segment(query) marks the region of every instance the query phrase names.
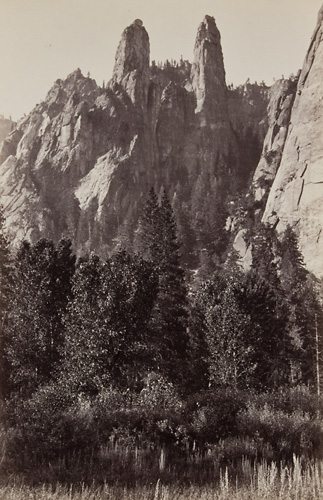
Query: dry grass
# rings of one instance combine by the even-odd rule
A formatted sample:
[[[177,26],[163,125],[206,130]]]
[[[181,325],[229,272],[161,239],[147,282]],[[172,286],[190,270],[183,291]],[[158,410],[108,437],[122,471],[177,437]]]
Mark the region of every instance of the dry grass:
[[[66,487],[58,484],[55,488],[45,485],[33,488],[22,485],[15,484],[13,479],[7,486],[0,487],[0,500],[121,500],[265,500],[323,500],[323,463],[315,463],[302,467],[300,460],[295,457],[293,464],[290,468],[284,467],[279,467],[274,463],[268,464],[264,462],[253,467],[248,460],[244,460],[241,465],[244,478],[233,480],[229,476],[228,470],[221,471],[220,480],[217,486],[191,486],[163,485],[159,479],[156,484],[131,488],[122,487],[117,485],[111,486],[107,485],[98,487],[92,486]]]

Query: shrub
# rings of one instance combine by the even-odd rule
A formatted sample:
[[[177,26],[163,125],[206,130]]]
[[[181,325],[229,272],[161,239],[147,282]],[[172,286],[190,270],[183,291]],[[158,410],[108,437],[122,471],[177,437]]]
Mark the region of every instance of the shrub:
[[[95,417],[99,425],[101,440],[106,441],[111,438],[115,441],[124,440],[126,435],[130,441],[130,436],[140,436],[140,442],[157,446],[162,443],[175,442],[180,439],[182,434],[181,425],[183,404],[175,390],[174,386],[158,373],[149,373],[145,380],[145,386],[140,393],[126,391],[122,392],[111,387],[99,394],[94,404],[95,408]],[[138,438],[133,441],[138,443]]]
[[[187,408],[187,412],[190,417],[188,421],[190,435],[194,439],[202,446],[208,443],[215,443],[229,436],[236,436],[238,431],[237,422],[237,414],[244,408],[245,402],[245,398],[244,393],[232,390],[224,390],[212,391],[210,390],[192,397],[188,403]]]
[[[7,411],[8,420],[12,427],[12,437],[9,444],[9,451],[20,466],[31,465],[43,460],[50,460],[66,454],[72,453],[77,450],[91,448],[95,445],[93,419],[89,405],[81,399],[69,394],[67,388],[63,388],[55,384],[51,384],[38,389],[29,400],[21,400],[17,398],[9,403]]]
[[[240,412],[237,419],[238,430],[241,436],[253,437],[256,441],[260,451],[268,445],[274,450],[274,459],[291,459],[294,454],[301,455],[308,457],[319,453],[323,442],[323,428],[322,421],[316,418],[317,412],[317,402],[307,389],[301,388],[269,394],[264,394],[251,397],[244,410]]]

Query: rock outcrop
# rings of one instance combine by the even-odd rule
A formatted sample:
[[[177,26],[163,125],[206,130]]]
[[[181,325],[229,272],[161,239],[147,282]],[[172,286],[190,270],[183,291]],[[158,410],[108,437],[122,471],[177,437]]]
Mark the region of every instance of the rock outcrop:
[[[149,79],[149,65],[150,51],[149,38],[141,20],[137,19],[128,27],[124,30],[116,53],[115,62],[112,79],[109,85],[113,88],[116,84],[121,86],[130,98],[132,102],[143,109],[146,109],[148,93]]]
[[[16,124],[15,122],[14,122],[10,119],[5,118],[0,115],[0,148],[1,148],[5,139],[11,131],[15,128]]]
[[[91,127],[89,120],[88,110],[92,105],[99,91],[94,81],[83,77],[80,70],[76,70],[65,81],[57,80],[43,103],[37,105],[31,114],[21,120],[11,134],[6,138],[1,153],[1,177],[0,192],[9,230],[10,236],[16,242],[24,238],[34,240],[42,236],[52,235],[60,225],[57,219],[63,198],[69,195],[71,187],[78,177],[87,173],[93,145]]]
[[[199,114],[201,128],[210,123],[212,129],[216,128],[219,132],[224,127],[224,135],[227,139],[227,128],[229,124],[228,117],[228,101],[225,77],[225,73],[221,43],[220,33],[216,25],[213,17],[206,16],[203,21],[199,26],[194,49],[194,60],[192,65],[191,74],[192,85],[196,98],[196,106],[195,113]]]
[[[282,232],[290,224],[298,234],[300,247],[307,267],[318,276],[323,277],[323,236],[322,232],[323,222],[323,70],[323,6],[318,17],[318,22],[300,75],[295,99],[291,114],[290,123],[280,165],[271,189],[264,215],[263,221],[274,225],[278,232]]]
[[[268,196],[263,222],[273,224],[281,233],[289,223],[299,234],[301,248],[308,268],[319,276],[323,275],[322,249],[323,203],[322,155],[323,145],[323,84],[322,9],[298,83],[288,80],[279,81],[271,88],[267,115],[268,89],[264,84],[246,84],[236,88],[226,86],[220,34],[212,17],[206,16],[198,29],[194,50],[193,64],[183,61],[149,66],[149,37],[141,21],[137,20],[124,31],[118,48],[112,77],[106,88],[101,88],[90,78],[85,78],[78,69],[64,80],[57,80],[44,101],[18,123],[4,141],[0,153],[0,194],[11,241],[16,245],[24,238],[34,241],[44,236],[56,241],[63,236],[70,236],[79,255],[94,250],[104,256],[124,240],[133,236],[140,208],[152,186],[158,193],[165,188],[174,204],[184,245],[183,251],[195,255],[189,264],[196,267],[198,254],[218,252],[226,221],[223,203],[240,189],[248,188],[248,179],[258,163],[261,149],[259,145],[265,136],[263,151],[251,185],[254,197],[256,214],[258,220]],[[250,266],[250,248],[245,243],[245,229],[238,216],[231,213],[233,231],[238,232],[234,244],[235,250],[242,254],[245,267]]]
[[[85,78],[78,69],[64,80],[58,80],[41,103],[26,117],[22,119],[4,141],[0,154],[0,194],[12,242],[17,245],[24,237],[34,241],[43,235],[56,241],[63,235],[72,237],[78,254],[93,250],[104,255],[111,251],[130,228],[127,238],[133,230],[141,205],[152,185],[158,193],[165,188],[176,206],[183,238],[196,248],[196,255],[201,251],[215,251],[217,239],[225,219],[220,207],[228,195],[234,195],[235,189],[246,188],[248,179],[259,158],[259,145],[269,127],[263,146],[262,156],[254,175],[252,187],[258,208],[268,199],[263,218],[264,222],[274,224],[280,232],[290,223],[299,232],[301,249],[308,267],[320,276],[323,272],[323,265],[318,264],[323,242],[322,232],[323,196],[322,168],[323,87],[322,10],[298,83],[288,80],[278,81],[271,89],[267,116],[264,111],[268,103],[268,87],[247,82],[241,87],[227,89],[220,36],[213,17],[206,16],[198,28],[192,65],[184,61],[149,66],[149,37],[141,21],[137,20],[123,32],[118,48],[112,77],[106,88],[99,88],[93,79]],[[244,236],[243,230],[234,243],[240,252]],[[245,248],[246,266],[250,257]]]
[[[0,192],[11,237],[16,245],[23,237],[33,241],[44,235],[56,240],[63,235],[71,236],[78,252],[83,253],[92,249],[104,255],[111,250],[126,226],[137,217],[140,205],[152,186],[159,192],[164,187],[171,198],[176,196],[178,206],[193,228],[200,232],[201,213],[208,212],[208,224],[212,224],[214,200],[225,195],[230,175],[234,175],[239,166],[236,140],[230,122],[222,52],[219,33],[213,18],[207,16],[198,29],[190,78],[190,64],[182,61],[178,66],[168,63],[163,67],[149,66],[149,38],[141,21],[137,20],[123,32],[117,51],[112,78],[105,89],[99,88],[93,80],[84,77],[78,69],[64,81],[58,80],[48,94],[45,100],[20,122],[5,142],[1,152]],[[229,163],[229,150],[236,161]]]
[[[261,158],[253,177],[252,188],[254,195],[256,201],[265,203],[274,180],[280,163],[289,126],[291,112],[296,90],[296,80],[279,80],[270,88],[270,98],[268,108],[268,130],[264,142]]]

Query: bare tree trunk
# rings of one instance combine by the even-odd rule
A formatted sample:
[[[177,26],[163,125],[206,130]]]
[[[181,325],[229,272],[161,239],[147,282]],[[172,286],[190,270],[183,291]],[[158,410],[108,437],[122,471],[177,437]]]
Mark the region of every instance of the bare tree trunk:
[[[318,418],[320,415],[320,406],[319,408],[320,402],[320,359],[319,340],[318,329],[317,314],[315,314],[315,341],[316,361],[316,374],[317,390],[318,410]]]

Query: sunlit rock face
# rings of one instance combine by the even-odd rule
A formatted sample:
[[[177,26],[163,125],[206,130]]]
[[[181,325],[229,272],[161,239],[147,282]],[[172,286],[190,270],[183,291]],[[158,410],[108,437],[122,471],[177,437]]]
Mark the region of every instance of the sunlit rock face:
[[[307,267],[318,276],[323,277],[323,236],[322,232],[323,222],[323,78],[323,6],[318,17],[318,22],[311,41],[299,79],[289,127],[280,165],[270,192],[263,219],[267,223],[274,224],[279,232],[283,231],[289,223],[299,235],[300,248],[303,253]]]
[[[112,88],[119,84],[125,91],[130,98],[132,102],[143,109],[146,108],[147,103],[149,80],[149,65],[150,51],[149,38],[146,30],[143,25],[142,21],[137,19],[128,27],[123,32],[116,54],[113,75],[110,84]]]
[[[225,75],[220,33],[213,17],[206,16],[203,21],[199,26],[196,38],[194,50],[194,59],[191,72],[192,85],[196,98],[196,113],[201,113],[201,125],[205,125],[207,121],[213,122],[214,126],[220,126],[222,122],[227,123],[228,111]]]
[[[154,187],[157,193],[166,188],[171,199],[175,198],[193,219],[210,197],[223,191],[223,186],[238,167],[238,160],[228,166],[228,151],[237,160],[237,150],[228,112],[228,103],[220,35],[213,18],[207,16],[199,27],[194,52],[194,63],[171,67],[155,68],[149,66],[149,37],[141,21],[137,20],[124,30],[117,50],[113,75],[106,88],[99,88],[93,79],[84,77],[79,69],[63,80],[57,80],[44,101],[19,123],[6,140],[0,154],[0,192],[11,240],[16,246],[24,238],[34,241],[43,236],[56,240],[63,236],[71,236],[78,254],[92,250],[105,255],[113,249],[124,227],[133,223],[150,188]],[[203,198],[195,196],[194,210],[191,201],[202,176],[207,184]]]
[[[72,237],[78,255],[94,250],[104,256],[116,248],[122,235],[127,238],[134,228],[140,209],[151,186],[159,193],[165,188],[185,222],[186,236],[193,230],[197,236],[194,241],[203,251],[203,232],[210,230],[207,240],[211,241],[219,207],[228,192],[232,195],[241,184],[253,194],[258,217],[268,199],[262,221],[274,225],[280,233],[290,223],[299,235],[301,248],[308,268],[319,276],[323,275],[322,245],[323,205],[322,153],[323,147],[323,74],[322,21],[322,9],[296,88],[296,80],[280,80],[270,88],[267,115],[268,87],[248,83],[236,89],[227,89],[220,34],[213,17],[206,16],[198,28],[192,63],[182,61],[177,65],[149,65],[149,37],[141,21],[137,20],[124,30],[117,50],[113,75],[106,88],[100,88],[95,81],[76,70],[64,80],[57,80],[44,101],[37,105],[29,115],[21,120],[4,140],[0,153],[0,194],[11,242],[16,247],[24,237],[33,242],[43,236],[57,241],[62,236]],[[250,146],[265,137],[261,159],[249,185],[252,166]],[[250,249],[244,246],[245,235],[242,227],[234,243],[236,250],[243,253],[246,267],[250,266]]]
[[[261,158],[253,177],[252,188],[256,201],[266,201],[270,190],[280,164],[289,126],[291,112],[296,92],[296,82],[291,80],[279,80],[270,88],[270,98],[268,108],[268,130],[264,142]]]
[[[88,112],[100,92],[93,80],[84,77],[78,69],[64,80],[57,80],[44,101],[40,104],[26,117],[21,120],[5,141],[0,154],[2,164],[0,168],[0,194],[6,217],[11,241],[17,242],[24,238],[34,240],[42,236],[52,235],[61,224],[60,212],[67,209],[66,203],[71,192],[71,187],[78,177],[87,173],[95,144],[92,135],[92,129]]]
[[[0,147],[2,147],[4,140],[15,127],[16,123],[11,120],[12,119],[4,118],[1,114],[0,116]]]
[[[228,109],[228,94],[226,85],[224,65],[220,33],[213,17],[206,16],[199,26],[194,47],[194,58],[191,71],[191,76],[192,86],[196,99],[196,105],[195,110],[201,131],[201,140],[212,141],[209,145],[210,154],[213,148],[213,155],[222,152],[232,141]],[[206,137],[204,137],[204,128],[206,128]]]

